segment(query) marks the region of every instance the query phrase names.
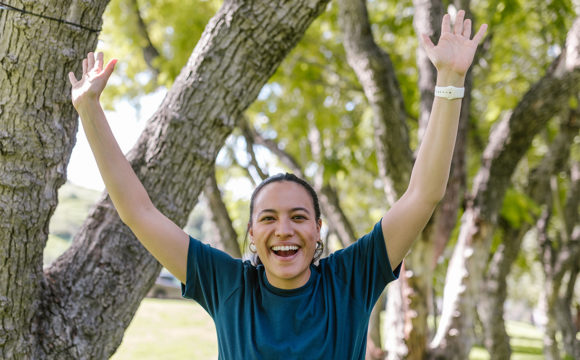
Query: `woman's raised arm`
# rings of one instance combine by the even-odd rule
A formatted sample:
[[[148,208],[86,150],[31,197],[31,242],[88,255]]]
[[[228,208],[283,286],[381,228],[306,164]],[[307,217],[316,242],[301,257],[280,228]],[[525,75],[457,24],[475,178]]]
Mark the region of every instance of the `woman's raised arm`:
[[[412,244],[427,223],[439,201],[443,198],[448,179],[457,131],[462,99],[435,96],[430,117],[412,172],[408,189],[384,216],[382,222],[382,227],[390,262],[393,268],[399,265]],[[441,36],[436,47],[426,34],[422,34],[422,42],[427,54],[437,70],[437,87],[463,88],[466,73],[471,65],[478,45],[485,33],[487,25],[483,25],[471,40],[471,20],[464,19],[465,13],[462,9],[457,15],[454,27],[451,29],[449,14],[444,15],[442,23]]]
[[[186,282],[186,268],[189,239],[185,232],[155,208],[142,184],[137,177],[118,145],[111,131],[99,101],[100,96],[116,64],[116,60],[110,60],[103,69],[103,54],[99,53],[96,57],[91,52],[83,62],[83,75],[78,81],[73,73],[69,72],[69,79],[72,85],[72,102],[79,114],[89,143],[96,160],[98,167],[111,199],[123,222],[128,225],[140,241],[153,256],[182,282]]]

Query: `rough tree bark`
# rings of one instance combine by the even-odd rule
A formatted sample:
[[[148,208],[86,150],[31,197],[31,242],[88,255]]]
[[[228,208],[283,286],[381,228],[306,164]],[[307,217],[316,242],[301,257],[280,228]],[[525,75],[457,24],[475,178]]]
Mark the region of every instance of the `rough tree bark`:
[[[466,359],[474,341],[473,333],[475,301],[489,253],[490,243],[503,197],[510,182],[510,178],[518,162],[529,147],[533,138],[561,108],[567,106],[569,97],[577,92],[580,78],[580,20],[576,19],[568,35],[566,47],[563,53],[540,80],[530,88],[513,111],[502,119],[490,135],[488,145],[483,155],[483,162],[474,180],[472,195],[462,218],[458,241],[448,267],[441,320],[435,337],[431,344],[435,357],[449,359]]]
[[[507,297],[507,278],[512,266],[518,255],[524,235],[532,228],[536,221],[533,219],[529,222],[513,228],[507,221],[499,221],[500,228],[503,233],[503,238],[507,240],[500,244],[488,263],[483,282],[483,291],[486,295],[480,297],[477,306],[479,317],[483,324],[485,346],[492,359],[511,359],[511,350],[508,335],[505,328],[503,305]],[[551,176],[558,173],[564,169],[570,153],[570,148],[578,129],[571,120],[561,126],[561,130],[551,144],[548,152],[539,165],[528,174],[528,184],[525,191],[526,195],[537,204],[546,204],[549,197],[547,191]]]
[[[3,1],[11,6],[33,13],[61,19],[81,26],[76,26],[4,8],[0,9],[0,170],[0,262],[2,266],[0,273],[0,358],[7,359],[37,358],[36,351],[40,335],[35,318],[42,310],[42,290],[40,285],[43,280],[43,251],[48,235],[48,225],[57,203],[57,190],[66,180],[66,165],[73,147],[78,124],[70,99],[70,89],[66,80],[67,70],[80,69],[80,58],[96,46],[98,32],[86,29],[100,29],[101,18],[108,1],[59,1],[53,0],[31,1]]]
[[[54,21],[3,11],[0,15],[0,27],[3,31],[0,48],[2,94],[0,108],[3,120],[0,134],[3,171],[0,184],[0,218],[2,223],[0,261],[4,264],[0,283],[1,321],[0,358],[66,359],[107,358],[115,351],[141,300],[159,272],[160,266],[143,248],[119,219],[106,194],[94,208],[68,251],[42,273],[42,253],[48,233],[48,222],[56,204],[56,190],[65,180],[65,169],[72,147],[77,122],[69,97],[70,89],[66,79],[67,70],[80,68],[80,59],[96,46],[97,34]],[[159,209],[182,226],[212,168],[215,156],[241,113],[256,97],[260,89],[313,20],[326,8],[328,0],[262,1],[232,1],[225,3],[209,24],[192,55],[159,109],[150,120],[137,144],[129,155],[133,167]],[[97,28],[107,1],[28,1],[20,2],[12,1],[32,11],[79,22]]]

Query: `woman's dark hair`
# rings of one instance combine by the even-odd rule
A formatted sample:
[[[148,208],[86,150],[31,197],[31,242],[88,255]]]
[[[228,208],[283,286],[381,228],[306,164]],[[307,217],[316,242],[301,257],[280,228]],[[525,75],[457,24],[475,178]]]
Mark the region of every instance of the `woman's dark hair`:
[[[246,235],[244,242],[244,248],[246,248],[248,232],[252,225],[252,221],[255,198],[266,185],[276,182],[288,181],[297,183],[303,187],[308,192],[312,199],[315,213],[315,221],[318,222],[321,217],[320,207],[317,193],[309,183],[293,174],[289,173],[279,173],[264,180],[255,188],[252,194],[250,202],[250,217],[247,228]],[[313,262],[319,259],[322,252],[317,250]],[[257,265],[261,263],[260,258],[256,255],[253,262]],[[322,242],[320,249],[324,248]]]
[[[293,174],[289,173],[280,173],[267,178],[261,182],[254,190],[251,197],[250,204],[250,215],[249,226],[253,225],[252,224],[252,218],[254,206],[255,199],[259,192],[267,185],[271,183],[285,181],[290,181],[299,184],[305,188],[310,195],[313,201],[314,208],[315,214],[315,219],[317,223],[321,216],[321,214],[318,197],[316,192],[312,186],[306,181],[300,178]]]

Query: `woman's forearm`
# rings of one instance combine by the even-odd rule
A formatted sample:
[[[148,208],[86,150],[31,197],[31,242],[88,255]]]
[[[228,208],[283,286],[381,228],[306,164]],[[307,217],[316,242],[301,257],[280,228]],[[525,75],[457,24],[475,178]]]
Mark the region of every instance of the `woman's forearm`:
[[[449,175],[453,152],[456,139],[462,99],[455,99],[451,100],[439,97],[435,97],[426,131],[423,137],[412,172],[408,191],[418,192],[425,201],[436,202],[440,201],[444,195]],[[447,86],[464,87],[464,76],[450,72],[439,72],[437,78],[437,86]]]
[[[92,99],[77,106],[77,110],[81,118],[84,130],[104,182],[111,199],[121,218],[126,223],[131,222],[139,211],[152,207],[151,201],[142,184],[137,177],[121,150],[110,128],[98,99]]]

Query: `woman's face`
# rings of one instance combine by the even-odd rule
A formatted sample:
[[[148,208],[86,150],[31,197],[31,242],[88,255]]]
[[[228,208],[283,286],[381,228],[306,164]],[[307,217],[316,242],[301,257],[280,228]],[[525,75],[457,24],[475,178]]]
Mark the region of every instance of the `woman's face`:
[[[249,234],[257,249],[257,253],[265,268],[267,278],[270,284],[280,289],[294,289],[306,284],[310,276],[310,267],[320,235],[321,220],[316,220],[313,201],[306,189],[299,184],[291,181],[277,181],[269,184],[262,188],[254,200],[254,208],[252,216],[252,225],[249,230]]]

